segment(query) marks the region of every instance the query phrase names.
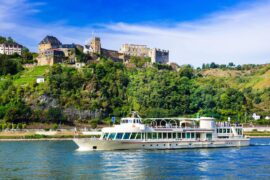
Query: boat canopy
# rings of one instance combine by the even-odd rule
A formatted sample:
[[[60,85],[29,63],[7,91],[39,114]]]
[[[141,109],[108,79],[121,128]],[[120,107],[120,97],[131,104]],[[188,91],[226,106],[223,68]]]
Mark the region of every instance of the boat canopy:
[[[157,128],[169,128],[186,127],[194,127],[196,125],[196,121],[200,120],[197,118],[181,118],[175,117],[177,118],[173,118],[169,117],[171,118],[144,118],[146,119],[142,120],[151,126]]]

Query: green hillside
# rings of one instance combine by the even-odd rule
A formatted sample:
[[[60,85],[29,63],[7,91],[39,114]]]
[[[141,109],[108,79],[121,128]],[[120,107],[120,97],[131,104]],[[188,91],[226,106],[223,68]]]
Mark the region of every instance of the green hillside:
[[[229,116],[235,121],[248,121],[254,112],[264,116],[270,115],[270,65],[262,65],[247,67],[243,66],[240,68],[213,68],[195,69],[190,66],[183,66],[176,70],[169,66],[165,65],[155,65],[143,68],[144,67],[129,66],[129,69],[121,63],[117,63],[104,59],[100,61],[88,64],[85,68],[78,69],[65,65],[56,65],[52,67],[44,66],[36,66],[25,68],[17,73],[10,75],[2,73],[0,84],[0,118],[2,121],[15,123],[24,122],[28,123],[35,122],[53,122],[57,123],[62,122],[72,123],[75,121],[88,121],[93,124],[104,123],[109,120],[111,116],[115,116],[119,117],[127,115],[132,110],[136,110],[143,116],[153,117],[176,116],[186,116],[195,117],[198,115],[203,116],[213,116],[221,120],[226,120]],[[41,75],[45,76],[45,83],[39,84],[36,83],[36,77]],[[263,121],[259,123],[267,123],[269,121]]]

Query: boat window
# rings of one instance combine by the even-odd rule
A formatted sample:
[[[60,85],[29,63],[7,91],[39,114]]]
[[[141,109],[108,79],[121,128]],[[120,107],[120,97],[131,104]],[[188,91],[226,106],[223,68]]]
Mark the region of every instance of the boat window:
[[[190,136],[190,133],[188,133],[190,132],[186,133],[186,138],[188,138],[189,140]]]
[[[230,133],[230,129],[227,129],[227,133]]]
[[[242,135],[242,129],[236,129],[238,135]]]
[[[108,138],[109,133],[105,133],[103,137],[104,139]]]
[[[210,140],[212,139],[212,134],[211,133],[207,133],[206,136],[207,139]]]
[[[168,139],[171,139],[172,137],[172,133],[168,133]]]
[[[195,138],[195,137],[194,133],[191,133],[191,138]]]
[[[145,133],[142,133],[142,139],[145,139]]]
[[[167,133],[163,133],[163,139],[167,139]]]
[[[141,133],[137,133],[136,139],[141,139]]]
[[[153,139],[157,139],[157,133],[153,133],[152,136]]]
[[[122,139],[123,133],[117,133],[116,138],[117,139]]]
[[[130,135],[130,133],[125,133],[123,139],[129,139]]]
[[[159,132],[158,135],[158,139],[162,139],[162,133]]]
[[[131,133],[131,135],[130,139],[135,139],[136,135],[136,133]]]
[[[222,133],[222,129],[219,129],[219,133]]]
[[[114,139],[116,134],[117,133],[110,133],[109,138],[110,139]]]
[[[177,133],[177,137],[180,138],[181,138],[181,133]]]
[[[147,133],[147,139],[152,139],[152,133]]]
[[[223,129],[223,133],[226,133],[226,129]]]
[[[173,138],[176,139],[177,137],[177,133],[173,133]]]
[[[182,138],[185,139],[186,138],[185,133],[182,133]]]

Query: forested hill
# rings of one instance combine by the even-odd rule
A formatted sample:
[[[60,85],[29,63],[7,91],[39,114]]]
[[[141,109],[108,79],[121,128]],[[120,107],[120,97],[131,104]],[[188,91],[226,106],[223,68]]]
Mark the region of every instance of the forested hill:
[[[121,63],[115,63],[110,60],[103,60],[90,64],[85,67],[80,69],[76,69],[67,65],[56,65],[52,67],[44,66],[37,66],[29,68],[13,65],[17,72],[13,75],[7,75],[7,70],[3,71],[4,66],[7,69],[6,65],[2,63],[0,70],[0,118],[2,121],[15,123],[22,122],[60,122],[88,121],[94,124],[108,122],[111,116],[121,117],[126,115],[132,110],[138,111],[141,116],[153,117],[186,116],[196,117],[197,115],[204,116],[212,116],[224,121],[229,117],[235,121],[242,121],[251,119],[251,115],[255,112],[263,116],[270,115],[270,65],[249,65],[237,67],[205,67],[202,69],[195,69],[190,66],[183,66],[176,70],[166,65],[154,65],[151,67],[141,67],[131,66],[128,68]],[[42,75],[45,77],[45,83],[36,84],[36,77]],[[261,123],[269,123],[265,121]]]

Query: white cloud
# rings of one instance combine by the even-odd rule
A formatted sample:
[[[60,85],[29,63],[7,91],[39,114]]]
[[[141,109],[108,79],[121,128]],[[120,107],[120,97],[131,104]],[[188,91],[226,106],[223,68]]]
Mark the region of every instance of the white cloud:
[[[270,3],[267,1],[243,7],[239,6],[233,10],[229,10],[212,14],[200,20],[192,22],[176,23],[172,26],[168,27],[164,26],[154,26],[138,24],[134,25],[122,23],[111,24],[95,26],[78,27],[68,26],[64,23],[58,22],[51,24],[34,23],[19,20],[15,12],[19,9],[30,10],[27,12],[35,13],[38,11],[37,4],[30,4],[23,0],[11,0],[17,2],[21,7],[13,7],[13,11],[9,11],[9,5],[14,3],[0,5],[0,34],[13,36],[32,49],[37,49],[37,44],[45,35],[50,34],[57,36],[62,41],[66,43],[73,42],[80,43],[84,43],[86,39],[90,37],[93,31],[102,38],[102,43],[105,48],[119,49],[120,45],[124,43],[130,43],[145,44],[154,47],[170,50],[170,59],[180,64],[191,64],[197,66],[208,62],[227,63],[232,61],[237,64],[256,63],[269,63],[270,59]],[[6,2],[10,2],[10,0],[2,0]],[[30,14],[23,14],[26,17]]]

